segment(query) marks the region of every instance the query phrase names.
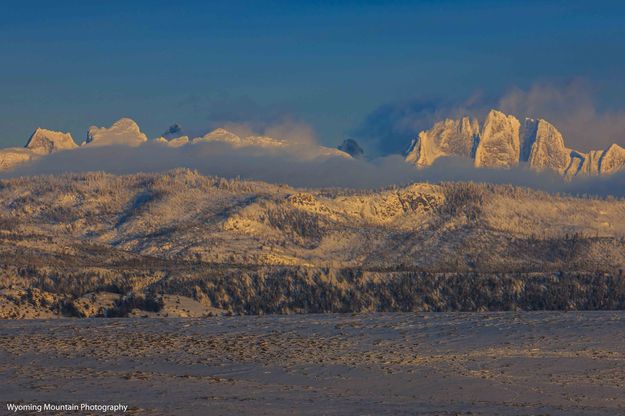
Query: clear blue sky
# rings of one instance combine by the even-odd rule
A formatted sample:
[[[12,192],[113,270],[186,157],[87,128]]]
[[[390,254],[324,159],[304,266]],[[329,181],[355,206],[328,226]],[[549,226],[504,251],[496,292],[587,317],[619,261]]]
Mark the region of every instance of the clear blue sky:
[[[527,87],[538,80],[557,80],[578,76],[595,86],[599,105],[608,108],[623,108],[625,93],[625,1],[506,2],[502,1],[412,2],[223,1],[1,1],[0,6],[0,145],[22,145],[36,126],[70,131],[79,142],[90,124],[107,125],[121,116],[132,116],[151,137],[160,133],[176,121],[190,128],[202,128],[223,120],[244,121],[276,118],[286,114],[311,124],[325,144],[336,143],[381,104],[418,97],[442,97],[448,100],[460,99],[478,90],[494,95],[511,86]]]

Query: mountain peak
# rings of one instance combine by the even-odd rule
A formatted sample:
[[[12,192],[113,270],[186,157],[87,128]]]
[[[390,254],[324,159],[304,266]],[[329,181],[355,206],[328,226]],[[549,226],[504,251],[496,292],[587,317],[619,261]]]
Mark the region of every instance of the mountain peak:
[[[30,137],[25,147],[35,153],[40,154],[49,154],[61,150],[72,149],[77,147],[70,133],[59,132],[41,128],[37,128]]]
[[[571,161],[571,154],[570,150],[566,148],[563,137],[559,131],[550,123],[541,118],[536,123],[536,128],[534,137],[532,138],[533,142],[528,161],[531,167],[537,170],[550,169],[554,170],[560,173],[564,173]]]
[[[147,141],[147,136],[143,133],[141,131],[137,123],[133,120],[129,118],[121,118],[112,124],[110,128],[91,126],[88,131],[86,143],[96,145],[120,145],[137,146]]]

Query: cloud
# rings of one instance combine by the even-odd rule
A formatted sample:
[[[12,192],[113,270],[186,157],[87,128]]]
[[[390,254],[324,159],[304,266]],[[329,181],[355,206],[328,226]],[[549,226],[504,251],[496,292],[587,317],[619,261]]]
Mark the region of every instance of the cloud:
[[[428,99],[419,98],[384,104],[373,111],[364,119],[362,123],[350,132],[350,136],[358,141],[365,149],[365,154],[371,154],[381,156],[392,154],[403,154],[420,131],[429,129],[437,122],[447,118],[455,118],[470,115],[476,117],[483,117],[495,101],[489,99],[477,93],[466,99],[456,102],[433,98]]]
[[[217,92],[210,94],[191,94],[187,95],[177,102],[176,106],[187,114],[191,114],[195,124],[184,128],[200,135],[216,128],[230,126],[245,127],[250,134],[257,134],[270,126],[293,120],[295,116],[288,108],[280,104],[260,104],[248,96],[236,96],[223,92]]]
[[[512,88],[496,96],[488,96],[478,93],[460,101],[451,101],[439,98],[418,98],[384,104],[374,110],[364,119],[362,123],[351,131],[350,135],[361,143],[369,152],[379,155],[384,155],[403,152],[420,131],[429,129],[433,124],[446,118],[456,118],[467,115],[476,117],[482,121],[489,109],[496,108],[522,119],[526,117],[545,119],[557,127],[562,133],[568,146],[582,151],[603,149],[614,142],[625,146],[625,110],[599,110],[594,99],[592,87],[580,80],[573,80],[557,84],[549,83],[537,83],[526,89]]]
[[[377,188],[392,185],[404,185],[415,182],[468,181],[518,185],[553,192],[585,193],[597,195],[611,195],[625,197],[625,172],[605,178],[584,178],[568,183],[554,173],[537,173],[522,166],[509,170],[475,169],[467,159],[441,159],[429,169],[418,169],[404,162],[402,156],[394,155],[379,158],[369,161],[336,157],[311,159],[302,157],[298,152],[299,147],[294,144],[292,153],[267,149],[251,148],[234,149],[225,143],[202,143],[173,148],[150,142],[139,147],[113,146],[91,147],[85,146],[75,150],[56,153],[2,174],[2,178],[47,174],[58,174],[68,172],[102,171],[117,174],[128,174],[140,172],[159,172],[181,167],[196,169],[202,174],[258,180],[274,183],[282,183],[298,187],[328,187]]]
[[[603,149],[614,142],[625,146],[625,111],[621,110],[604,111],[600,112],[597,108],[590,86],[579,79],[560,85],[538,83],[526,90],[515,88],[510,90],[500,98],[498,107],[503,111],[520,117],[543,118],[555,125],[562,133],[568,146],[585,151],[595,149]]]

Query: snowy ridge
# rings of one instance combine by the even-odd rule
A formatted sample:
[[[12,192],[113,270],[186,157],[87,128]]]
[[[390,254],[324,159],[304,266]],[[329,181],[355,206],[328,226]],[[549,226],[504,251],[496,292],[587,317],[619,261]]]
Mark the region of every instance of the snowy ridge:
[[[407,267],[419,270],[515,272],[573,270],[616,270],[625,267],[625,200],[595,199],[549,194],[525,188],[469,183],[413,184],[402,187],[373,190],[299,188],[256,181],[247,181],[205,176],[188,169],[177,169],[166,173],[122,175],[87,173],[4,179],[0,188],[1,222],[8,228],[0,245],[6,256],[18,259],[25,249],[46,251],[46,258],[70,256],[71,265],[82,260],[87,268],[94,257],[107,256],[113,249],[118,254],[148,256],[197,262],[255,265],[292,265],[316,267]],[[90,248],[95,246],[104,248],[94,253]]]

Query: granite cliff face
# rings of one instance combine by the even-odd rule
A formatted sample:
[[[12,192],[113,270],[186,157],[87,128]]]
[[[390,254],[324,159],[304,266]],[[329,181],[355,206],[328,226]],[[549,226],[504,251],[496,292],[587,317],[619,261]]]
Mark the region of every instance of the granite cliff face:
[[[518,120],[512,116],[508,116],[498,111],[491,110],[486,118],[483,129],[479,138],[479,142],[475,154],[475,167],[490,167],[494,168],[505,167],[511,167],[518,164],[520,153],[520,140],[519,136],[520,124]]]
[[[439,157],[458,156],[473,159],[475,167],[500,168],[509,168],[525,162],[531,169],[538,171],[553,170],[566,177],[581,175],[608,175],[625,169],[625,149],[615,144],[604,150],[593,150],[586,153],[566,147],[562,134],[550,123],[542,119],[537,120],[526,118],[522,123],[515,117],[492,109],[487,116],[481,129],[477,120],[466,117],[456,120],[447,119],[436,124],[429,130],[420,132],[417,139],[413,141],[405,160],[419,167],[431,166]]]
[[[419,166],[429,166],[438,158],[452,155],[468,157],[473,157],[476,141],[479,136],[479,125],[478,120],[465,117],[459,120],[454,120],[448,119],[436,124],[432,129],[420,133],[417,139],[413,141],[407,155],[406,160]]]

